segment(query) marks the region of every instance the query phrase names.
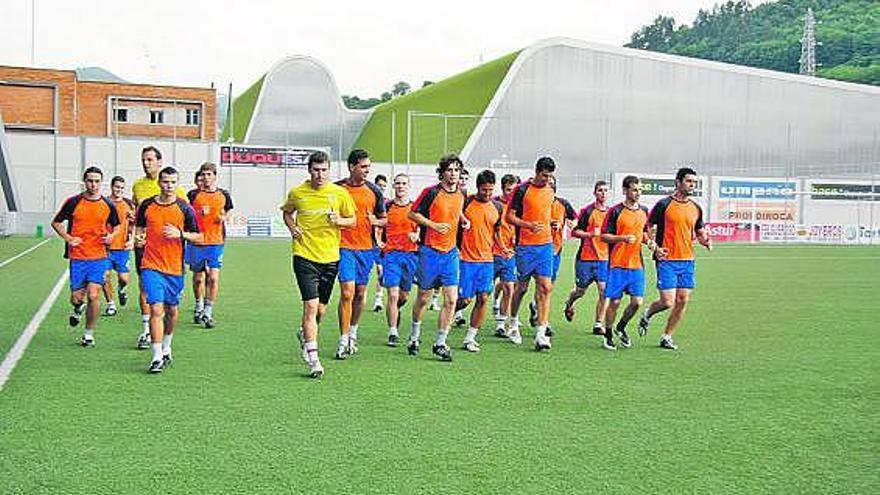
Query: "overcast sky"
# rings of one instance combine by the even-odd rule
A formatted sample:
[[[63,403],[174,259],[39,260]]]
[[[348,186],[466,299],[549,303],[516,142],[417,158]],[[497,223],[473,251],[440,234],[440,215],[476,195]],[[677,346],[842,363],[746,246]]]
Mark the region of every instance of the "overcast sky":
[[[97,65],[133,82],[209,87],[212,82],[223,92],[232,81],[234,94],[240,93],[282,57],[297,54],[314,56],[330,68],[342,93],[365,97],[377,96],[401,79],[419,88],[424,80],[440,80],[545,38],[563,36],[619,46],[628,41],[631,33],[660,15],[672,15],[678,23],[691,23],[700,8],[711,8],[715,0],[542,0],[521,2],[507,1],[445,0],[422,2],[412,0],[214,1],[153,0],[145,2],[98,0],[0,0],[0,65],[31,65],[31,1],[36,5],[36,66],[67,69]]]

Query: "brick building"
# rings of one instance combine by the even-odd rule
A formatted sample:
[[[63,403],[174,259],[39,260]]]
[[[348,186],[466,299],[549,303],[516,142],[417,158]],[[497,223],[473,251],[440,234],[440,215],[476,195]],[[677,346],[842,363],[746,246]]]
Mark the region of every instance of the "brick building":
[[[217,136],[216,121],[216,91],[212,88],[199,88],[78,80],[75,71],[0,66],[0,111],[6,130],[21,130],[56,133],[63,136],[134,137],[215,141]]]

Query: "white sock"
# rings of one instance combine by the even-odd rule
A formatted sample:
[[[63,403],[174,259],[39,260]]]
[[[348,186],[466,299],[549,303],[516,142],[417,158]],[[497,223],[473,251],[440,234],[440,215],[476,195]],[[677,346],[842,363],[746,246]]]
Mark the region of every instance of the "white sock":
[[[210,300],[206,300],[204,305],[204,309],[203,311],[206,316],[211,317],[212,315],[213,303],[214,302]]]
[[[150,329],[149,325],[150,315],[148,314],[143,314],[141,315],[142,319],[142,327],[143,329],[141,334],[146,335],[150,333]]]
[[[454,319],[459,319],[463,318],[463,310],[456,310],[454,314]]]
[[[514,316],[508,316],[507,321],[509,327],[512,331],[519,332],[520,322],[518,318]]]
[[[478,332],[478,329],[472,327],[467,330],[466,335],[464,339],[464,342],[476,342],[476,336]]]
[[[445,345],[446,343],[446,339],[448,335],[449,330],[439,329],[436,336],[435,345]]]
[[[93,333],[93,329],[85,329],[84,332],[84,336],[86,340],[93,340],[94,336]]]
[[[397,336],[398,334],[398,328],[396,327],[390,327],[389,330],[389,335],[392,335]]]
[[[309,362],[312,363],[318,360],[318,346],[316,340],[312,340],[305,343],[305,347],[307,354]]]
[[[197,299],[196,299],[194,311],[197,312],[202,312],[204,308],[204,304],[205,302],[203,298],[199,298]]]
[[[649,315],[649,313],[647,309],[643,312],[643,318],[645,318],[645,320],[650,321],[650,320],[653,315]]]
[[[594,327],[604,328],[604,323],[600,321],[596,321],[594,324]]]
[[[384,300],[383,295],[381,292],[377,292],[375,295],[375,299],[376,303],[380,303]]]
[[[152,361],[160,361],[162,358],[162,344],[160,343],[152,343],[151,345],[153,353]]]
[[[350,339],[357,340],[358,325],[350,325],[349,335]]]
[[[115,302],[114,301],[110,301],[107,303],[107,307],[110,308],[116,308]]]
[[[341,334],[339,338],[339,345],[342,346],[348,347],[350,342],[350,340],[349,335],[345,334]]]
[[[162,345],[162,351],[164,355],[171,354],[171,345],[173,337],[173,334],[167,334],[163,336]]]
[[[542,325],[538,325],[537,327],[536,334],[536,338],[541,339],[542,339],[546,338],[545,334],[546,330],[546,326]]]
[[[413,321],[411,324],[411,329],[409,339],[412,342],[418,341],[420,338],[421,322]]]
[[[501,318],[497,319],[496,320],[496,328],[499,329],[503,329],[507,326],[506,325],[507,318],[503,316]]]

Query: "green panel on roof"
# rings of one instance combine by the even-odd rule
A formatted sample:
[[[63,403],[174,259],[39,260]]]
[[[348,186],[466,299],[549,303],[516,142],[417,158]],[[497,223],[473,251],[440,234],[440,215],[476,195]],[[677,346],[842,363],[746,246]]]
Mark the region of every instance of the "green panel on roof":
[[[232,124],[234,139],[235,142],[243,142],[246,133],[255,109],[256,102],[262,87],[265,78],[265,74],[233,101]],[[228,141],[230,129],[230,123],[228,120],[221,135],[221,142]]]

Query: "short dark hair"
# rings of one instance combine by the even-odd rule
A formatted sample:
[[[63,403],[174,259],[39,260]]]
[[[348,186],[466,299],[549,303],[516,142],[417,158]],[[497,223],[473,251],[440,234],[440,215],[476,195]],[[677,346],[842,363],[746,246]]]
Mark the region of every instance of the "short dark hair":
[[[369,158],[369,154],[366,150],[358,148],[351,151],[349,155],[347,160],[349,167],[358,164],[361,160]]]
[[[111,186],[116,184],[118,182],[125,183],[125,181],[124,177],[120,176],[116,175],[118,176],[114,176],[111,180]]]
[[[409,175],[405,173],[397,173],[393,178],[394,182],[395,181],[399,178],[404,177],[409,181]]]
[[[598,190],[599,187],[603,186],[607,186],[609,184],[605,181],[603,180],[599,180],[594,184],[594,188],[593,190],[594,192]]]
[[[460,175],[465,175],[469,177],[470,175],[469,171],[467,169],[462,166],[461,170],[460,171]]]
[[[177,169],[171,166],[167,166],[160,170],[160,171],[158,175],[159,180],[164,175],[178,175],[178,173]]]
[[[374,183],[378,183],[379,181],[383,181],[387,183],[388,181],[385,175],[381,174],[377,174],[374,179]]]
[[[308,158],[307,168],[310,169],[313,164],[320,163],[329,163],[330,161],[329,155],[323,151],[319,150],[310,154]]]
[[[477,176],[476,180],[476,184],[478,187],[484,184],[489,184],[487,183],[496,184],[496,177],[493,171],[489,170],[482,170]]]
[[[632,175],[627,175],[629,176],[624,177],[622,185],[623,189],[628,189],[630,188],[632,184],[640,183],[640,179],[636,176]]]
[[[696,171],[689,167],[683,167],[679,168],[676,174],[676,181],[681,181],[688,175],[697,175]]]
[[[205,162],[199,167],[198,172],[202,173],[207,171],[211,171],[212,172],[216,175],[217,171],[217,165],[212,162]]]
[[[555,171],[556,167],[555,162],[552,157],[547,156],[543,156],[538,159],[535,166],[535,171],[538,172],[547,171],[551,172]]]
[[[155,155],[157,159],[161,160],[162,158],[162,154],[159,149],[154,146],[150,145],[143,148],[141,152],[141,154],[142,158],[144,154],[150,151],[154,152]]]
[[[86,168],[82,176],[83,180],[86,180],[87,175],[91,173],[95,173],[99,174],[102,178],[103,180],[103,173],[101,169],[99,167],[95,166],[88,166],[90,167]]]
[[[464,168],[463,162],[461,160],[455,153],[451,154],[445,155],[440,158],[437,169],[436,169],[438,176],[442,176],[450,166],[454,164],[458,164],[460,168]]]
[[[520,181],[519,177],[516,176],[512,174],[507,174],[502,177],[501,181],[502,187],[505,187],[511,184],[518,184]]]
[[[203,176],[203,174],[202,170],[197,170],[194,175],[194,182],[198,182],[199,178]]]

